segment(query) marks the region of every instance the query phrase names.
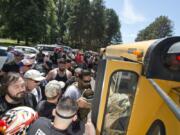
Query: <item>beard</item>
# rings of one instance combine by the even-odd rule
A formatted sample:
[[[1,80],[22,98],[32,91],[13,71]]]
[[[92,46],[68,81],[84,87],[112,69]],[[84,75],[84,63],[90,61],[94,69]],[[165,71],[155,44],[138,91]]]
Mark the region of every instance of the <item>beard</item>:
[[[83,83],[79,83],[78,87],[83,90],[86,89],[91,89],[91,84],[89,83],[85,84]]]
[[[91,89],[91,87],[90,83],[86,84],[83,84],[82,88],[83,86],[83,89]]]
[[[60,68],[58,69],[62,72],[65,71],[65,68]]]
[[[15,96],[8,92],[7,93],[7,94],[10,98],[16,102],[20,102],[25,96],[25,93],[27,92],[20,92],[15,95]]]

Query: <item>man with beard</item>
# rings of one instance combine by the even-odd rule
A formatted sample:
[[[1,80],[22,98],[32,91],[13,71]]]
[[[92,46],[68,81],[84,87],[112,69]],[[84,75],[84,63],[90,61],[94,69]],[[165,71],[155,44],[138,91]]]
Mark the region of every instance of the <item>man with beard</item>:
[[[88,112],[89,113],[91,106],[91,104],[82,96],[85,90],[90,89],[91,89],[91,83],[90,85],[91,79],[91,75],[89,71],[87,70],[82,70],[82,72],[79,77],[77,82],[74,83],[68,87],[67,88],[64,94],[64,97],[69,97],[76,101],[77,103],[79,108],[78,113],[78,119],[77,121],[73,123],[73,127],[72,129],[74,133],[78,134],[82,134],[84,131],[86,121],[87,117]]]
[[[84,90],[87,89],[91,89],[91,83],[90,85],[91,79],[91,73],[87,70],[82,70],[81,73],[78,78],[77,82],[75,82],[67,88],[65,93],[64,94],[65,97],[69,96],[70,97],[75,100],[78,100],[81,96]]]
[[[25,83],[23,79],[19,73],[17,73],[9,72],[3,79],[2,83],[1,90],[3,90],[5,94],[0,97],[0,116],[8,110],[18,106],[28,106],[34,108],[35,108],[36,105],[34,104],[35,98],[32,94],[26,93]]]
[[[63,58],[62,58],[57,61],[58,63],[58,68],[56,68],[50,71],[46,77],[46,78],[48,81],[53,80],[62,81],[66,83],[67,80],[71,78],[72,74],[67,68],[66,70],[66,60]]]

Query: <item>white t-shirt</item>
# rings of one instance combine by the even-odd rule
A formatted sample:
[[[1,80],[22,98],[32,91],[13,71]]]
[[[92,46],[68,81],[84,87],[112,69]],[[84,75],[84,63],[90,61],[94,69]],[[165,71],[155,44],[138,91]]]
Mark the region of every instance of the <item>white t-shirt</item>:
[[[38,104],[38,102],[42,99],[42,95],[41,90],[39,87],[38,89],[34,88],[31,92],[35,97]]]
[[[79,99],[81,96],[80,90],[74,85],[73,84],[69,86],[66,90],[64,94],[64,97],[69,97],[75,100]]]

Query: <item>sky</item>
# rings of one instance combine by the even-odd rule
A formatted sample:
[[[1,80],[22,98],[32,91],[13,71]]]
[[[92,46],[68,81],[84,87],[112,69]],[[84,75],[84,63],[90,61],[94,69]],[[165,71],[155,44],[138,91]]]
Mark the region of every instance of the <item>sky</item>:
[[[145,28],[151,23],[158,17],[162,15],[168,16],[168,17],[173,23],[174,27],[173,31],[174,31],[173,35],[180,36],[180,0],[105,0],[105,5],[107,8],[111,8],[115,10],[119,18],[121,25],[121,29],[120,29],[122,36],[123,43],[134,42],[138,32],[143,29]]]

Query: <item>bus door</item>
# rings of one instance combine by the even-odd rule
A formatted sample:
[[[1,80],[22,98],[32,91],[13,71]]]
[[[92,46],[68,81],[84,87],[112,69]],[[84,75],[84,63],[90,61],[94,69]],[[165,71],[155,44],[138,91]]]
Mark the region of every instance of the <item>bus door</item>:
[[[142,66],[140,63],[130,62],[112,59],[106,59],[108,60],[103,60],[99,65],[96,84],[94,102],[92,106],[92,120],[96,128],[97,135],[101,134],[103,135],[126,134],[127,131],[132,109],[138,82],[138,79],[140,75],[142,70]]]

